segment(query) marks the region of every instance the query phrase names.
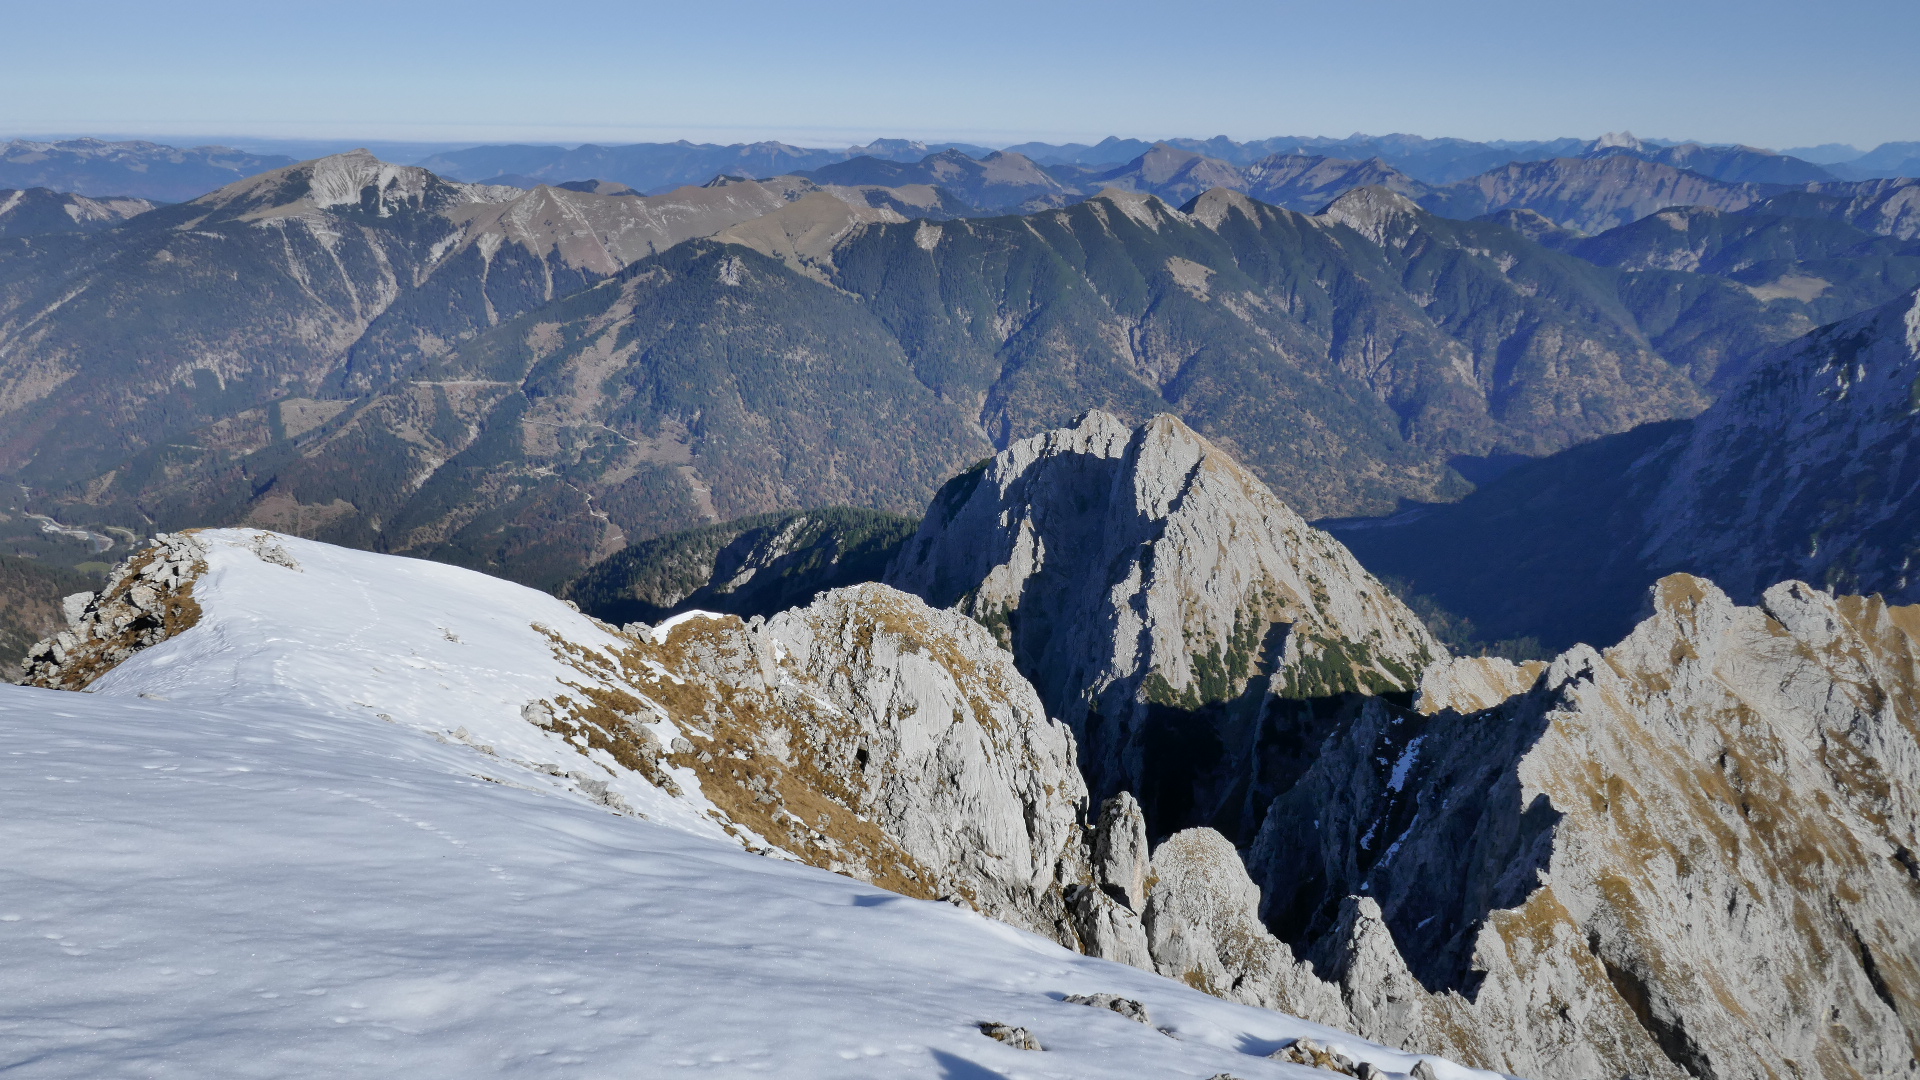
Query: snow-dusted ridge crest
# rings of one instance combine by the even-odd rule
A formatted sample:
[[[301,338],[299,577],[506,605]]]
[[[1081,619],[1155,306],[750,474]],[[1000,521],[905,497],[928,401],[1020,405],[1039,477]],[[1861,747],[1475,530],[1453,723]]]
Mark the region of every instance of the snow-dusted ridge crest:
[[[476,748],[488,778],[572,790],[603,806],[927,897],[950,897],[1059,938],[1065,915],[1059,882],[1079,878],[1078,816],[1084,796],[1066,729],[1047,719],[1031,689],[978,625],[878,585],[849,588],[762,626],[728,616],[690,617],[622,632],[540,592],[443,564],[369,554],[257,530],[220,529],[165,536],[121,565],[99,595],[68,597],[69,629],[32,650],[24,682],[50,688],[374,718]],[[925,786],[899,775],[908,768],[965,783]],[[984,863],[969,848],[980,843],[1000,857]],[[922,712],[951,720],[923,731]]]
[[[835,805],[872,828],[822,831],[860,874],[893,854],[961,901],[1012,916],[1018,876],[942,864],[944,842],[1057,876],[1047,819],[1053,795],[1020,788],[1072,744],[994,668],[985,631],[878,585],[843,590],[765,624],[695,618],[644,639],[595,622],[548,595],[451,566],[342,549],[245,528],[166,536],[99,598],[76,597],[62,668],[121,635],[126,593],[194,604],[196,617],[95,672],[83,693],[0,687],[9,754],[0,755],[0,936],[15,959],[0,977],[10,1008],[0,1027],[23,1076],[95,1076],[158,1057],[200,1076],[244,1072],[468,1073],[488,1068],[541,1076],[591,1069],[652,1074],[668,1063],[791,1076],[1314,1076],[1264,1056],[1304,1036],[1391,1076],[1488,1077],[1072,952],[954,905],[916,902],[854,880],[740,850],[820,858],[763,824],[789,808]],[[891,781],[868,790],[797,738],[832,717]],[[925,769],[956,770],[972,800],[933,804],[910,781]],[[1100,993],[1140,1003],[1150,1023],[1065,1000]],[[1043,1051],[1020,1050],[981,1034],[987,1022],[1026,1029]],[[1042,825],[1001,834],[1002,798]],[[744,791],[775,798],[758,818],[738,803]],[[910,722],[944,707],[938,735]],[[709,690],[732,677],[732,713]],[[735,765],[761,785],[723,783]],[[748,714],[778,706],[793,723]]]

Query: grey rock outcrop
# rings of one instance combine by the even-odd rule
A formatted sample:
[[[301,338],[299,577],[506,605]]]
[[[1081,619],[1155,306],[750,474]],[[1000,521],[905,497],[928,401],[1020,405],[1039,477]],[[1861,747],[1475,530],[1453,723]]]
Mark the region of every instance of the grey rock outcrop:
[[[1112,994],[1103,993],[1090,995],[1068,995],[1063,999],[1068,1003],[1106,1009],[1120,1014],[1143,1024],[1151,1025],[1151,1018],[1145,1006],[1139,1001]]]
[[[1074,764],[1074,741],[1065,726],[1048,718],[1032,688],[982,627],[957,613],[930,608],[915,598],[876,583],[829,591],[807,607],[780,614],[766,623],[762,635],[776,652],[779,673],[814,688],[844,713],[840,726],[795,734],[792,751],[854,794],[852,805],[934,873],[938,890],[962,895],[988,914],[1054,935],[1065,922],[1063,886],[1084,881],[1086,871],[1079,820],[1087,794]]]
[[[622,717],[662,708],[679,726],[686,742],[659,756],[663,765],[691,770],[698,790],[748,842],[915,897],[950,899],[1072,945],[1078,940],[1067,906],[1067,889],[1090,881],[1086,839],[1080,825],[1086,798],[1068,728],[1047,718],[1033,690],[982,627],[880,584],[841,588],[768,621],[725,616],[689,617],[660,632],[635,627],[627,669],[657,665],[680,681],[647,681],[645,699],[603,711],[572,709],[582,722],[597,724],[612,737],[635,726]]]
[[[1315,977],[1311,966],[1298,962],[1291,948],[1267,931],[1259,919],[1260,893],[1231,843],[1213,829],[1198,828],[1182,831],[1162,842],[1154,852],[1153,869],[1157,881],[1149,896],[1145,920],[1154,970],[1220,996],[1325,1023],[1339,1023],[1346,1018],[1337,989]]]
[[[1920,859],[1914,855],[1920,808],[1920,611],[1787,582],[1766,590],[1760,607],[1739,607],[1706,580],[1674,574],[1653,590],[1650,615],[1623,642],[1603,652],[1578,646],[1532,677],[1517,665],[1462,661],[1428,679],[1418,711],[1375,699],[1344,717],[1321,741],[1246,853],[1209,828],[1180,831],[1154,849],[1144,923],[1152,969],[1232,999],[1272,1007],[1407,1049],[1546,1080],[1601,1076],[1739,1078],[1914,1076],[1920,1034]],[[1492,696],[1492,708],[1456,710]]]
[[[1159,730],[1187,732],[1194,714],[1275,694],[1298,697],[1362,690],[1413,689],[1421,668],[1446,652],[1404,606],[1329,536],[1309,526],[1251,474],[1175,418],[1165,415],[1135,429],[1097,410],[1058,430],[1025,439],[942,487],[921,526],[887,572],[890,584],[971,616],[993,630],[1037,688],[1050,714],[1072,723],[1082,740],[1089,783],[1097,796],[1131,789],[1154,815],[1151,741]],[[1224,745],[1245,734],[1208,735]]]
[[[1420,712],[1430,714],[1449,709],[1458,712],[1471,712],[1492,708],[1509,698],[1528,691],[1548,665],[1541,661],[1514,662],[1498,656],[1453,658],[1430,665],[1422,674],[1416,704]]]
[[[1154,967],[1142,918],[1153,877],[1144,817],[1137,802],[1129,793],[1121,792],[1105,800],[1092,837],[1091,856],[1092,885],[1075,887],[1070,893],[1070,912],[1082,952],[1149,970]]]
[[[204,568],[205,546],[190,533],[155,535],[149,546],[118,564],[99,594],[79,593],[65,597],[61,605],[69,628],[35,644],[24,659],[18,683],[52,689],[81,690],[129,656],[190,628],[198,620],[199,608],[192,596],[193,581]]]
[[[1144,911],[1146,902],[1150,859],[1144,818],[1137,802],[1129,793],[1122,792],[1105,800],[1096,830],[1093,856],[1095,876],[1102,886],[1111,890],[1117,900],[1133,911]]]

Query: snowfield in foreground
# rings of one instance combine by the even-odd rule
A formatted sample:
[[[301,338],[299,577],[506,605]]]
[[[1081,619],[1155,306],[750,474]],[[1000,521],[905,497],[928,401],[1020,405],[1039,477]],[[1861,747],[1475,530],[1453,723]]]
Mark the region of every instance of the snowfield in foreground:
[[[519,703],[554,691],[566,673],[532,621],[586,641],[608,633],[548,596],[463,570],[281,538],[298,571],[262,560],[250,530],[200,533],[211,550],[195,595],[205,611],[197,627],[129,659],[86,694],[0,686],[0,950],[0,1071],[30,1077],[544,1076],[775,1075],[785,1077],[1331,1077],[1263,1056],[1304,1034],[1398,1074],[1421,1060],[1276,1013],[1228,1003],[1123,965],[1092,959],[949,904],[908,899],[822,870],[746,853],[684,805],[637,790],[628,801],[655,820],[617,814],[509,759],[540,755],[543,733],[517,720]],[[1114,993],[1145,1003],[1153,1027],[1063,996]],[[1045,1051],[1018,1050],[982,1035],[981,1021],[1028,1027]],[[1492,1076],[1429,1058],[1440,1080]]]

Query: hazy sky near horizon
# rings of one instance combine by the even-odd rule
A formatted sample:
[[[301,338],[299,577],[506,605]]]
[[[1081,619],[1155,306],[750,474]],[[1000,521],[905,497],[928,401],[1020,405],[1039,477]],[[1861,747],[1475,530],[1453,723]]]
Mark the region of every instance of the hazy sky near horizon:
[[[458,3],[353,0],[306,5],[210,0],[193,4],[97,1],[78,8],[4,0],[7,58],[0,70],[0,136],[72,134],[546,142],[763,139],[836,146],[888,135],[999,144],[1125,137],[1413,132],[1479,139],[1594,136],[1607,131],[1778,147],[1920,139],[1920,5],[1910,0],[1834,0],[1822,5],[1776,0],[1511,0],[1151,3],[982,0],[958,5],[854,0],[658,4],[617,0],[566,6],[468,0]]]

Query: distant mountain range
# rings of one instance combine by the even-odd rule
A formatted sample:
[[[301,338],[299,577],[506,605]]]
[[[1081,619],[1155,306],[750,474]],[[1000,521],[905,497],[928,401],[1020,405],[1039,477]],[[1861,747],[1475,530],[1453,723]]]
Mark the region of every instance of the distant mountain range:
[[[904,162],[858,154],[794,176],[715,180],[650,197],[609,179],[518,186],[464,183],[355,152],[272,170],[189,201],[115,219],[146,204],[25,191],[0,227],[0,463],[35,511],[93,531],[240,520],[479,566],[550,587],[623,545],[703,523],[830,503],[910,511],[942,476],[998,446],[1097,406],[1131,421],[1170,411],[1222,444],[1309,516],[1353,515],[1460,496],[1517,457],[1546,455],[1647,422],[1694,415],[1769,349],[1920,285],[1920,184],[1825,181],[1794,187],[1715,179],[1623,149],[1516,165],[1436,188],[1376,160],[1274,154],[1243,166],[1163,143],[1112,169],[1041,165],[1018,153],[944,150]],[[16,517],[0,534],[41,545],[40,526]]]
[[[606,147],[589,144],[571,148],[547,145],[482,146],[430,156],[417,163],[422,167],[457,180],[486,181],[505,175],[536,183],[596,178],[617,180],[645,193],[659,193],[679,186],[703,184],[716,176],[760,178],[815,169],[861,157],[885,161],[915,162],[953,148],[972,158],[981,158],[993,152],[980,146],[883,138],[867,145],[835,150],[800,147],[773,141],[734,145],[696,144],[685,141]]]
[[[39,188],[94,197],[135,197],[164,202],[184,201],[251,175],[293,164],[289,157],[256,155],[220,146],[177,148],[144,141],[108,142],[95,139],[77,139],[54,142],[16,140],[0,146],[0,188]]]
[[[1181,204],[1118,187],[1068,205],[985,219],[942,185],[823,184],[821,180],[945,181],[979,199],[1059,200],[1046,171],[1009,152],[980,161],[950,149],[909,164],[854,158],[803,177],[721,181],[646,198],[609,182],[519,188],[454,181],[353,153],[279,169],[105,230],[18,238],[0,252],[0,465],[53,520],[132,529],[239,520],[472,565],[550,587],[635,540],[744,515],[835,503],[909,512],[967,461],[1096,406],[1132,421],[1171,411],[1228,448],[1287,500],[1312,516],[1348,515],[1461,496],[1495,462],[1552,452],[1651,421],[1692,415],[1765,350],[1920,284],[1920,251],[1839,221],[1693,209],[1685,232],[1665,218],[1584,238],[1521,208],[1484,222],[1445,219],[1383,185],[1348,190],[1308,216],[1217,186]],[[1235,170],[1277,191],[1330,190],[1381,170],[1282,157]],[[1192,183],[1211,159],[1163,146],[1129,166],[1140,182]],[[1627,169],[1696,176],[1634,157],[1549,162],[1582,175]]]
[[[1048,172],[1062,185],[1089,195],[1103,184],[1085,187],[1090,176],[1123,168],[1161,146],[1243,169],[1277,156],[1380,163],[1395,174],[1423,185],[1443,187],[1516,163],[1625,154],[1731,183],[1789,184],[1920,176],[1920,143],[1888,143],[1868,153],[1837,145],[1803,148],[1806,157],[1749,147],[1645,140],[1617,132],[1598,138],[1482,142],[1413,136],[1285,137],[1239,142],[1226,138],[1148,140],[1109,138],[1095,144],[1024,143],[1002,149]],[[651,195],[720,177],[761,178],[820,170],[860,159],[914,165],[950,150],[982,162],[996,151],[972,144],[881,138],[863,146],[812,149],[774,141],[725,145],[688,142],[566,146],[529,144],[484,145],[433,153],[416,163],[449,179],[530,187],[584,180],[615,181]],[[17,140],[0,148],[0,187],[43,188],[92,196],[123,195],[164,202],[185,201],[238,178],[294,163],[291,157],[209,146],[184,149],[147,142]],[[990,211],[1018,206],[1018,200],[975,204]],[[849,175],[878,176],[870,164]]]

